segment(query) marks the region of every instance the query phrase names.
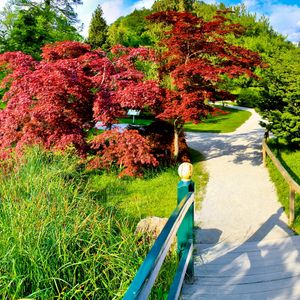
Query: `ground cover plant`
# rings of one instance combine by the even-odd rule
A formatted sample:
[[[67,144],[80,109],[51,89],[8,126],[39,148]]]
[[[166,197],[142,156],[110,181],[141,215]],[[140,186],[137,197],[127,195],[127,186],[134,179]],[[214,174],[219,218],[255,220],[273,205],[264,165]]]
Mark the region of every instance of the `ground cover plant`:
[[[300,184],[300,151],[292,148],[282,141],[271,139],[268,144],[273,152],[280,161],[284,167],[298,184]],[[287,214],[289,210],[289,187],[286,181],[274,165],[270,159],[268,159],[268,167],[270,174],[272,180],[275,184],[279,200],[283,206]],[[296,193],[295,208],[295,220],[291,227],[300,235],[300,195]]]

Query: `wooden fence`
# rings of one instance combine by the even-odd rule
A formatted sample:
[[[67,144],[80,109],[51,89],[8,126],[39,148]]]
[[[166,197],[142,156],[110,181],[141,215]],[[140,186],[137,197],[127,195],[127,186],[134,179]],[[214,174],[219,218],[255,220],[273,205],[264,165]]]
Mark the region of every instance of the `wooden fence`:
[[[282,165],[280,161],[278,160],[270,149],[267,144],[266,139],[264,139],[262,143],[263,162],[265,166],[266,164],[266,160],[267,154],[271,160],[277,168],[278,170],[287,182],[289,186],[290,191],[289,202],[289,221],[290,225],[292,224],[295,218],[295,195],[296,191],[299,195],[300,193],[300,185],[296,182]]]

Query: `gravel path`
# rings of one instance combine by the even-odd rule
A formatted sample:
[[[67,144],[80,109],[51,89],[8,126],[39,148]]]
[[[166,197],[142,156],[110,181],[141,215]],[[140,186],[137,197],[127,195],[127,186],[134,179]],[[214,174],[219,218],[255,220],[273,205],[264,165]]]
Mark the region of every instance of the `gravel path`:
[[[206,243],[255,241],[285,237],[293,234],[287,227],[287,218],[277,199],[275,188],[269,177],[267,170],[262,164],[261,149],[261,142],[265,130],[259,126],[260,116],[252,109],[239,107],[238,109],[248,110],[253,114],[245,123],[234,132],[225,134],[207,133],[187,133],[189,146],[203,153],[206,158],[205,165],[210,176],[201,210],[196,212],[196,223],[201,229],[196,231],[196,242]]]

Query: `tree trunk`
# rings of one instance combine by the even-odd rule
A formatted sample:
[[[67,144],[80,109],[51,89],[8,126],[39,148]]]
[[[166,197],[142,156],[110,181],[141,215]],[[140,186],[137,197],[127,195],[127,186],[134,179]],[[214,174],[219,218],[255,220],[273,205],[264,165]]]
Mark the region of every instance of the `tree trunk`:
[[[181,131],[182,133],[184,123],[183,123],[181,119],[176,119],[174,122],[174,148],[173,157],[175,161],[177,161],[179,154],[180,149],[179,144],[179,138]]]
[[[175,161],[177,161],[179,153],[179,133],[174,125],[174,149],[173,156]]]

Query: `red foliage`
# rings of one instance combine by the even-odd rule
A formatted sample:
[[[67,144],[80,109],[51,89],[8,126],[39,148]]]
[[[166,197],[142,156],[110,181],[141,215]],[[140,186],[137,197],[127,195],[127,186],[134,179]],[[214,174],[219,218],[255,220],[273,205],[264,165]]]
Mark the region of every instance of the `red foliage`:
[[[162,22],[167,25],[171,25],[171,29],[165,33],[166,37],[161,43],[168,48],[162,55],[160,62],[160,78],[170,75],[176,88],[165,92],[165,98],[163,104],[164,111],[157,117],[165,119],[173,119],[182,126],[185,121],[192,121],[197,122],[203,117],[213,108],[206,104],[208,100],[212,101],[233,99],[233,96],[220,88],[220,84],[223,80],[225,76],[230,77],[237,77],[243,75],[255,77],[252,71],[254,67],[262,65],[258,54],[249,50],[229,44],[226,40],[226,35],[230,33],[237,35],[241,33],[242,29],[238,24],[229,24],[229,21],[224,16],[219,14],[211,21],[207,22],[190,13],[182,12],[166,11],[168,12],[160,12],[150,15],[148,19],[154,22]]]
[[[0,112],[0,152],[6,152],[10,148],[16,146],[17,150],[22,149],[25,144],[40,144],[49,149],[63,149],[72,144],[82,156],[86,153],[88,146],[85,138],[86,130],[92,127],[97,121],[101,121],[108,125],[116,122],[116,118],[123,115],[128,108],[140,108],[156,105],[160,99],[160,89],[155,81],[144,81],[144,74],[135,69],[135,61],[146,58],[151,51],[145,48],[135,49],[116,46],[112,51],[114,57],[111,61],[102,50],[91,51],[90,46],[82,43],[66,41],[47,45],[43,48],[42,61],[38,62],[29,56],[20,52],[0,54],[0,68],[9,70],[9,73],[3,82],[10,85],[10,89],[4,94],[4,101],[7,101],[7,107]]]
[[[155,157],[151,154],[151,150],[147,140],[143,137],[135,130],[125,130],[124,132],[120,132],[116,129],[107,131],[100,135],[95,137],[92,143],[91,147],[97,151],[96,156],[90,163],[89,166],[91,169],[98,168],[105,168],[109,170],[111,166],[116,165],[123,169],[119,176],[141,176],[143,173],[143,168],[147,166],[157,166],[158,162]]]
[[[21,77],[13,81],[9,90],[4,96],[4,100],[8,102],[7,106],[4,110],[0,112],[0,130],[1,148],[4,149],[16,144],[17,149],[21,149],[24,144],[39,144],[43,145],[47,148],[63,149],[71,143],[78,149],[81,154],[86,150],[86,144],[84,138],[84,127],[92,118],[92,98],[89,90],[92,86],[90,81],[85,75],[80,64],[75,60],[59,60],[51,63],[43,62],[36,64],[35,69],[26,73]],[[13,72],[11,77],[15,77],[15,72]],[[16,69],[17,74],[20,69]]]
[[[161,105],[162,99],[161,90],[157,81],[144,81],[144,74],[135,68],[135,62],[138,60],[154,59],[153,51],[147,48],[128,48],[119,45],[112,47],[112,52],[114,55],[112,62],[113,70],[105,69],[105,75],[102,71],[93,78],[102,86],[97,94],[94,106],[94,118],[96,121],[100,121],[107,125],[117,122],[117,117],[124,115],[128,109],[140,109],[147,107],[154,111]],[[104,76],[109,76],[109,80],[103,80]]]
[[[37,63],[30,55],[27,55],[19,51],[15,52],[7,52],[3,54],[0,55],[0,70],[2,71],[6,69],[9,73],[3,81],[2,79],[1,86],[3,88],[8,87],[8,86],[12,81],[22,77],[28,73],[30,73],[35,67]]]
[[[77,58],[86,53],[90,51],[90,46],[86,44],[83,44],[79,42],[69,41],[64,41],[60,42],[56,42],[52,44],[48,44],[43,47],[42,50],[42,56],[44,60],[49,61],[53,61],[61,59],[76,58]]]

